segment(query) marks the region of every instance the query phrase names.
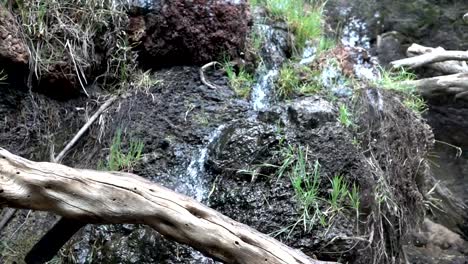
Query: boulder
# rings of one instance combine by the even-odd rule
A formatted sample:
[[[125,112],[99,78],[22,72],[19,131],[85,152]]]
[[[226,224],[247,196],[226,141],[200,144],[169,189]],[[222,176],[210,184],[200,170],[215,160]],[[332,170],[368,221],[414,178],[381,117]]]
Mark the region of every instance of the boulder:
[[[7,62],[18,64],[27,65],[29,60],[29,53],[26,45],[24,40],[21,35],[21,31],[19,27],[16,23],[16,21],[12,14],[3,6],[0,6],[0,39],[1,37],[0,46],[0,60],[4,63],[9,63]]]
[[[194,1],[184,0],[175,0],[163,1],[155,1],[149,10],[135,7],[131,15],[129,30],[132,40],[140,43],[140,60],[143,65],[149,68],[161,65],[168,65],[194,63],[204,63],[225,56],[236,59],[242,53],[251,22],[249,9],[247,1],[199,0]]]
[[[15,19],[8,9],[1,5],[0,6],[0,70],[9,77],[8,82],[14,82],[22,80],[27,68],[29,60],[29,53],[23,37],[22,37],[20,28],[17,24]]]

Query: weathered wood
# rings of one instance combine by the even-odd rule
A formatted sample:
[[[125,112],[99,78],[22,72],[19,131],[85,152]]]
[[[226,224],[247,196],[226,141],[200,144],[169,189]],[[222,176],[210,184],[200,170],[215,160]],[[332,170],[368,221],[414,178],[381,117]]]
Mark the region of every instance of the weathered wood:
[[[444,74],[452,74],[468,72],[468,67],[466,61],[446,61],[442,62],[438,62],[425,65],[424,66],[428,67]],[[407,57],[413,57],[422,55],[427,53],[441,51],[446,51],[441,47],[435,48],[423,46],[418,44],[413,44],[408,48],[407,53]]]
[[[468,52],[464,51],[458,51],[446,50],[442,48],[438,48],[430,50],[426,49],[424,54],[417,56],[403,59],[394,61],[389,64],[395,68],[406,67],[413,68],[417,68],[425,65],[430,64],[447,61],[464,61],[468,60]],[[421,49],[416,45],[418,44],[414,44],[408,48],[408,51]]]
[[[148,180],[130,173],[108,172],[74,169],[60,164],[29,161],[0,148],[0,205],[19,208],[48,211],[70,218],[92,223],[113,224],[123,223],[146,224],[168,238],[191,246],[207,255],[227,263],[241,263],[245,264],[266,263],[272,264],[281,263],[325,263],[310,258],[301,252],[287,246],[270,237],[233,220],[207,207],[188,197],[174,192]]]
[[[430,97],[435,95],[442,94],[455,95],[455,98],[464,98],[468,96],[468,73],[458,73],[460,74],[455,74],[435,77],[405,82],[407,85],[416,87],[420,93],[424,96]]]

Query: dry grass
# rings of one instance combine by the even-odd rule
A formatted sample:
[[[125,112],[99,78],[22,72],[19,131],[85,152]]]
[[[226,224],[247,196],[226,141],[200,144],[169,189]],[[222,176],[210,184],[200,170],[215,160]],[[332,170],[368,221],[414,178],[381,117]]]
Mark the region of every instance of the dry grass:
[[[100,0],[40,0],[22,1],[16,0],[13,10],[22,26],[24,36],[27,40],[31,55],[30,67],[37,79],[46,74],[55,74],[58,70],[69,79],[77,81],[83,89],[92,81],[87,79],[91,72],[101,72],[102,82],[113,80],[126,81],[133,69],[134,56],[128,43],[124,29],[128,21],[125,11],[127,7],[126,1]]]

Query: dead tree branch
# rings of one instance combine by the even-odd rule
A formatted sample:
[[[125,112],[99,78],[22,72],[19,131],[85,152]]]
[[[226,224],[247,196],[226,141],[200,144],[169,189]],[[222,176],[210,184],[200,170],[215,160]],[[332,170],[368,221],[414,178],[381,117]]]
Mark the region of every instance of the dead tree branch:
[[[0,148],[0,205],[36,210],[49,211],[69,218],[91,223],[114,224],[123,223],[144,224],[148,225],[163,235],[178,242],[189,245],[208,255],[226,263],[254,264],[259,263],[279,264],[308,263],[324,263],[310,258],[301,252],[288,247],[274,239],[233,220],[209,208],[186,196],[176,193],[157,184],[133,174],[125,173],[74,169],[60,164],[43,162],[34,162],[20,157]]]
[[[100,107],[91,117],[72,139],[59,154],[55,157],[53,162],[60,163],[63,158],[66,154],[76,143],[81,137],[88,129],[101,114],[103,112],[118,98],[117,96],[113,96],[110,98],[105,102]]]
[[[462,51],[456,51],[446,50],[442,48],[431,49],[421,46],[417,44],[414,44],[408,48],[408,55],[410,56],[421,51],[421,48],[424,52],[422,54],[417,56],[394,61],[390,63],[394,68],[406,67],[413,68],[417,68],[426,65],[440,62],[449,61],[464,61],[468,60],[468,52]]]
[[[204,71],[208,68],[215,65],[222,65],[218,62],[214,61],[212,62],[210,62],[202,66],[199,71],[200,77],[201,80],[203,84],[204,84],[210,88],[214,89],[218,89],[219,87],[214,84],[211,83],[206,80],[205,76]]]
[[[424,96],[430,97],[435,95],[442,94],[448,94],[455,95],[455,98],[464,98],[468,96],[468,73],[458,73],[460,74],[455,74],[435,77],[405,82],[405,84],[416,87],[420,93]]]

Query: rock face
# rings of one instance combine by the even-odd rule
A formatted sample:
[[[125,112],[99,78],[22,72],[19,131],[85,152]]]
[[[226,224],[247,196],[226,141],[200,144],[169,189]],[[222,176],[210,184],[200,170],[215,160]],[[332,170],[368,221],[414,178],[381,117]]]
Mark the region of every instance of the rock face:
[[[4,62],[9,62],[20,64],[27,65],[29,58],[29,54],[25,43],[20,34],[20,30],[16,23],[16,21],[10,12],[2,5],[0,8],[0,59]]]
[[[141,49],[140,60],[146,67],[153,67],[159,65],[169,65],[189,63],[202,63],[228,56],[236,59],[243,51],[251,20],[247,1],[205,0],[190,1],[186,0],[163,0],[155,1],[149,13],[143,14],[139,10],[132,16],[130,26],[130,30],[133,40],[141,41]]]
[[[10,82],[22,79],[22,74],[26,71],[29,60],[29,53],[24,40],[21,35],[21,31],[14,18],[10,12],[2,5],[0,5],[0,70],[3,70],[8,76]]]

